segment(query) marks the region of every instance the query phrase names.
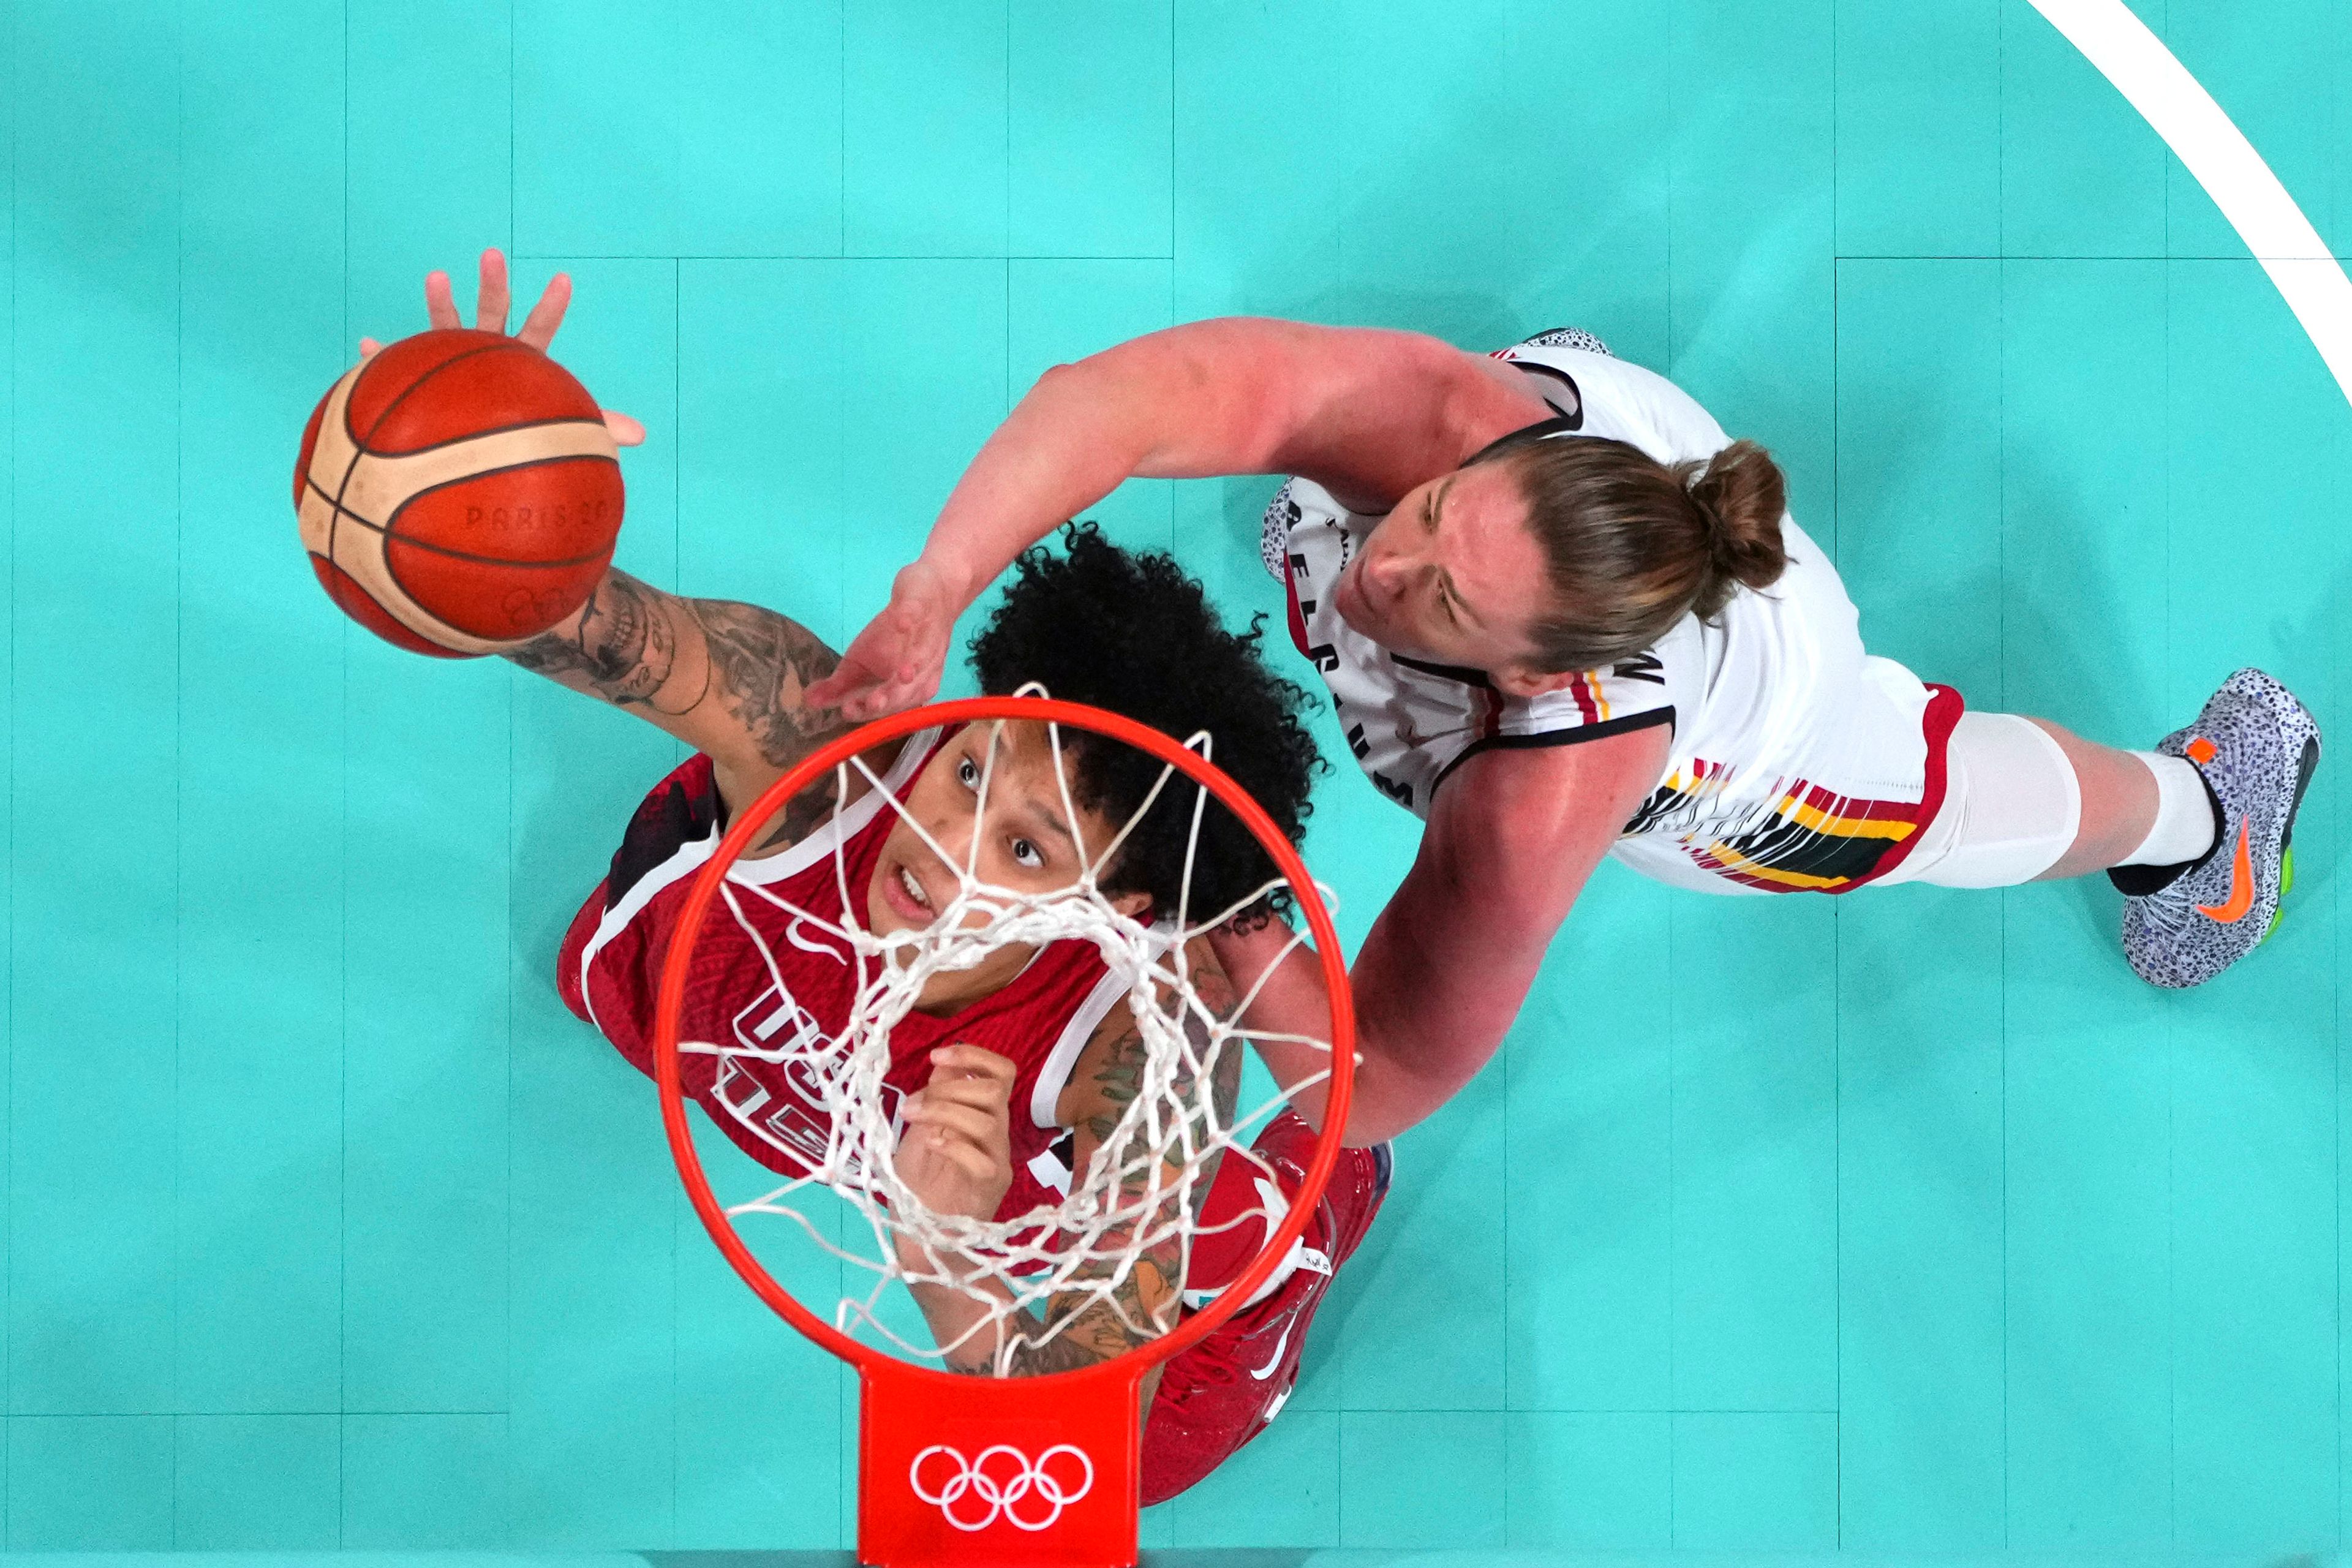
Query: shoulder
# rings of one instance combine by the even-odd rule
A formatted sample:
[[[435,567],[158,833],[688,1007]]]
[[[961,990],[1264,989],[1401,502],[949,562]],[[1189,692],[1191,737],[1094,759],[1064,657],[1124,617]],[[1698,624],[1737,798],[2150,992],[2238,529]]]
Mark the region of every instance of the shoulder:
[[[1155,1000],[1160,1012],[1221,1021],[1234,1012],[1236,994],[1205,935],[1186,941],[1180,952],[1171,948],[1162,962],[1170,973],[1181,977],[1181,987],[1162,981],[1155,987]],[[1122,1037],[1141,1033],[1132,1006],[1112,1005],[1092,1026],[1086,1056],[1109,1053]]]
[[[887,833],[887,811],[862,814],[856,808],[873,794],[869,772],[895,792],[902,789],[938,745],[941,731],[934,730],[892,741],[862,753],[866,767],[847,766],[845,792],[832,775],[815,781],[772,811],[740,859],[755,862],[788,853],[814,840],[829,823],[851,818],[845,825],[853,834],[880,825]]]
[[[1429,820],[1433,837],[1465,838],[1511,853],[1550,845],[1563,835],[1580,837],[1595,833],[1613,841],[1637,805],[1663,777],[1671,757],[1673,729],[1662,718],[1647,723],[1560,732],[1524,745],[1491,744],[1467,754],[1449,772],[1433,804]]]
[[[1489,745],[1500,749],[1528,748],[1594,741],[1602,737],[1656,726],[1671,731],[1678,718],[1672,698],[1665,652],[1654,647],[1597,669],[1576,672],[1556,689],[1530,698],[1504,698]]]
[[[1664,375],[1609,353],[1568,343],[1534,342],[1500,352],[1496,359],[1541,384],[1550,381],[1564,383],[1575,393],[1576,432],[1623,440],[1667,462],[1708,457],[1729,444],[1730,437],[1697,400]]]
[[[1064,1126],[1078,1126],[1089,1117],[1117,1105],[1138,1086],[1150,1048],[1127,993],[1121,990],[1093,1022],[1086,1042],[1058,1093],[1056,1120]],[[1182,975],[1185,995],[1163,982],[1158,989],[1157,1005],[1162,1014],[1182,1019],[1190,1028],[1223,1021],[1233,1016],[1237,1001],[1234,988],[1203,935],[1185,942],[1181,956],[1172,951],[1166,961],[1170,972]]]
[[[1622,775],[1638,776],[1645,789],[1663,772],[1673,747],[1674,730],[1663,711],[1649,722],[1559,732],[1527,745],[1490,745],[1465,757],[1454,771],[1440,799],[1451,798],[1456,805],[1470,800],[1507,801],[1523,795],[1557,795],[1560,784],[1573,780],[1614,782]]]

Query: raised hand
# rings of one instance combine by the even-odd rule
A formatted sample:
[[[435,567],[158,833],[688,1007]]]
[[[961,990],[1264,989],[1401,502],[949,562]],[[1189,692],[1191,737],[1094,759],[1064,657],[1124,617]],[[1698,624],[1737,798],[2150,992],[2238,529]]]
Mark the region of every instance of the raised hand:
[[[475,325],[478,330],[505,332],[511,300],[507,261],[500,251],[494,247],[484,250],[480,258]],[[572,284],[567,273],[554,275],[515,336],[521,342],[545,353],[560,327],[571,300]],[[427,274],[425,287],[429,322],[435,330],[462,326],[448,274],[437,269]],[[604,410],[602,416],[617,446],[641,445],[646,436],[642,423],[619,411]],[[361,358],[370,358],[383,346],[377,340],[363,336],[360,341]]]
[[[903,1129],[897,1153],[898,1174],[932,1213],[987,1219],[994,1215],[1012,1183],[1009,1104],[1015,1076],[1015,1066],[1004,1057],[968,1044],[955,1044],[932,1050],[932,1073],[924,1089],[908,1097],[902,1108]]]
[[[960,602],[938,570],[919,559],[897,574],[889,603],[852,641],[832,675],[806,689],[803,700],[812,709],[835,709],[849,723],[864,722],[928,700],[940,689]]]

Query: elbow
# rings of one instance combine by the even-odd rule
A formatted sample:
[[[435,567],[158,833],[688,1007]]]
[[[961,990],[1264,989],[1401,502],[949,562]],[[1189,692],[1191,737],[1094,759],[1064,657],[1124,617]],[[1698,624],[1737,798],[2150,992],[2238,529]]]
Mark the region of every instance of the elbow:
[[[1033,383],[1024,400],[1067,395],[1083,388],[1088,377],[1088,361],[1055,363],[1040,374]]]
[[[1390,1141],[1421,1124],[1449,1102],[1494,1055],[1490,1048],[1465,1073],[1451,1066],[1431,1074],[1426,1064],[1409,1053],[1402,1053],[1373,1031],[1360,1031],[1349,1109],[1341,1142],[1348,1147],[1370,1147]],[[1319,1132],[1328,1114],[1328,1103],[1318,1096],[1311,1110],[1293,1103]]]

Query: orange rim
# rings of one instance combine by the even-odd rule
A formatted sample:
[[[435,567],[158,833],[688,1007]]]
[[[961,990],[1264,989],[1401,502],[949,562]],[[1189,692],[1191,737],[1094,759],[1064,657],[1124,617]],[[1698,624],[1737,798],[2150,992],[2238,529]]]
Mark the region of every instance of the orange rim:
[[[1166,1335],[1097,1366],[1021,1380],[1040,1386],[1071,1388],[1085,1381],[1139,1380],[1151,1365],[1188,1350],[1230,1317],[1265,1280],[1303,1232],[1337,1160],[1352,1096],[1354,1023],[1347,974],[1335,929],[1301,858],[1257,802],[1213,764],[1150,727],[1098,708],[1046,698],[981,698],[932,704],[876,721],[837,738],[787,772],[735,820],[689,889],[662,973],[656,1002],[654,1055],[665,1130],[675,1163],[702,1224],[737,1274],[775,1311],[806,1337],[865,1372],[881,1364],[951,1387],[968,1382],[957,1374],[899,1360],[846,1335],[803,1306],[772,1277],[737,1234],[709,1184],[690,1132],[678,1064],[679,1019],[691,954],[720,882],[760,824],[824,774],[872,747],[934,725],[990,720],[1044,721],[1108,736],[1141,749],[1201,785],[1236,816],[1270,853],[1305,918],[1329,996],[1332,1058],[1323,1130],[1300,1190],[1267,1243],[1238,1279]]]

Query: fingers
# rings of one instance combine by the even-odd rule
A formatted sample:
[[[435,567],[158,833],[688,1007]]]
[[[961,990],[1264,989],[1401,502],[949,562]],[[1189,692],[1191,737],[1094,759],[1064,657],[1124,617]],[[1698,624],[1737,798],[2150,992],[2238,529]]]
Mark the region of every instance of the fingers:
[[[912,1096],[903,1110],[908,1127],[920,1127],[947,1138],[933,1137],[932,1142],[943,1146],[960,1138],[985,1150],[1005,1144],[1002,1107],[992,1111],[957,1103],[933,1091],[925,1091],[918,1104]]]
[[[943,1161],[973,1187],[984,1192],[1009,1177],[1009,1164],[966,1140],[947,1135],[932,1129],[924,1129],[919,1135],[921,1142],[918,1153],[921,1159]]]
[[[936,1063],[932,1082],[905,1099],[900,1109],[903,1129],[899,1143],[902,1175],[925,1201],[954,1211],[985,1215],[1000,1202],[1012,1176],[1006,1082],[998,1076],[991,1063],[1007,1063],[987,1052],[959,1046],[934,1054],[951,1057],[958,1066],[950,1070]],[[940,1179],[950,1170],[969,1190],[958,1193],[940,1184]],[[947,1069],[962,1076],[940,1076]]]
[[[511,298],[505,258],[498,249],[491,247],[483,252],[479,261],[479,279],[475,324],[478,330],[504,333]]]
[[[1011,1085],[1002,1079],[976,1075],[949,1077],[935,1076],[924,1091],[940,1102],[962,1104],[983,1110],[993,1108],[1001,1111],[1009,1105]]]
[[[506,258],[497,247],[488,247],[479,257],[478,295],[475,321],[476,329],[504,333],[511,307],[510,277]],[[557,273],[550,281],[516,335],[518,340],[544,353],[561,326],[572,298],[572,285],[568,274]],[[425,293],[429,324],[436,329],[455,329],[461,325],[450,279],[446,272],[436,269],[425,276]],[[643,426],[628,416],[607,412],[607,423],[617,445],[638,445],[644,440]]]
[[[927,670],[910,677],[904,677],[871,694],[864,704],[865,711],[856,716],[858,721],[868,721],[928,701],[936,692],[939,682],[937,674]]]
[[[551,279],[517,335],[520,341],[544,352],[560,327],[572,296],[572,282],[567,273],[558,273]],[[501,325],[504,309],[501,305]]]
[[[833,672],[804,689],[803,700],[805,706],[819,710],[839,707],[858,684],[859,674],[845,658]]]
[[[641,445],[646,437],[645,426],[632,416],[614,410],[604,410],[603,415],[604,420],[616,446],[632,447]]]
[[[360,357],[363,361],[373,357],[382,347],[381,343],[372,338],[363,336],[360,341],[359,347]]]
[[[833,675],[809,688],[803,700],[811,707],[835,710],[846,722],[865,722],[928,700],[938,691],[947,636],[943,607],[929,596],[929,571],[918,563],[898,574],[890,601],[855,638]]]
[[[983,1079],[967,1079],[933,1083],[922,1092],[923,1116],[908,1115],[909,1123],[927,1122],[936,1125],[950,1125],[942,1118],[955,1117],[955,1129],[981,1142],[1009,1147],[1009,1099],[1003,1089]]]
[[[855,719],[847,704],[863,700],[865,694],[877,680],[877,675],[869,659],[867,647],[862,646],[872,634],[870,627],[854,640],[833,672],[804,689],[803,703],[814,708],[831,708],[840,704],[845,716]]]
[[[825,681],[810,689],[805,700],[813,707],[836,709],[844,720],[852,723],[866,722],[928,701],[938,689],[939,674],[926,666],[903,666],[881,679],[862,669],[853,669],[845,664]]]
[[[933,1067],[929,1084],[933,1087],[976,1079],[992,1084],[1008,1094],[1018,1074],[1014,1063],[1006,1058],[984,1048],[960,1042],[935,1048],[929,1053]]]
[[[430,325],[436,329],[456,329],[461,324],[454,300],[451,281],[446,272],[436,269],[427,274],[425,280],[425,295]]]

